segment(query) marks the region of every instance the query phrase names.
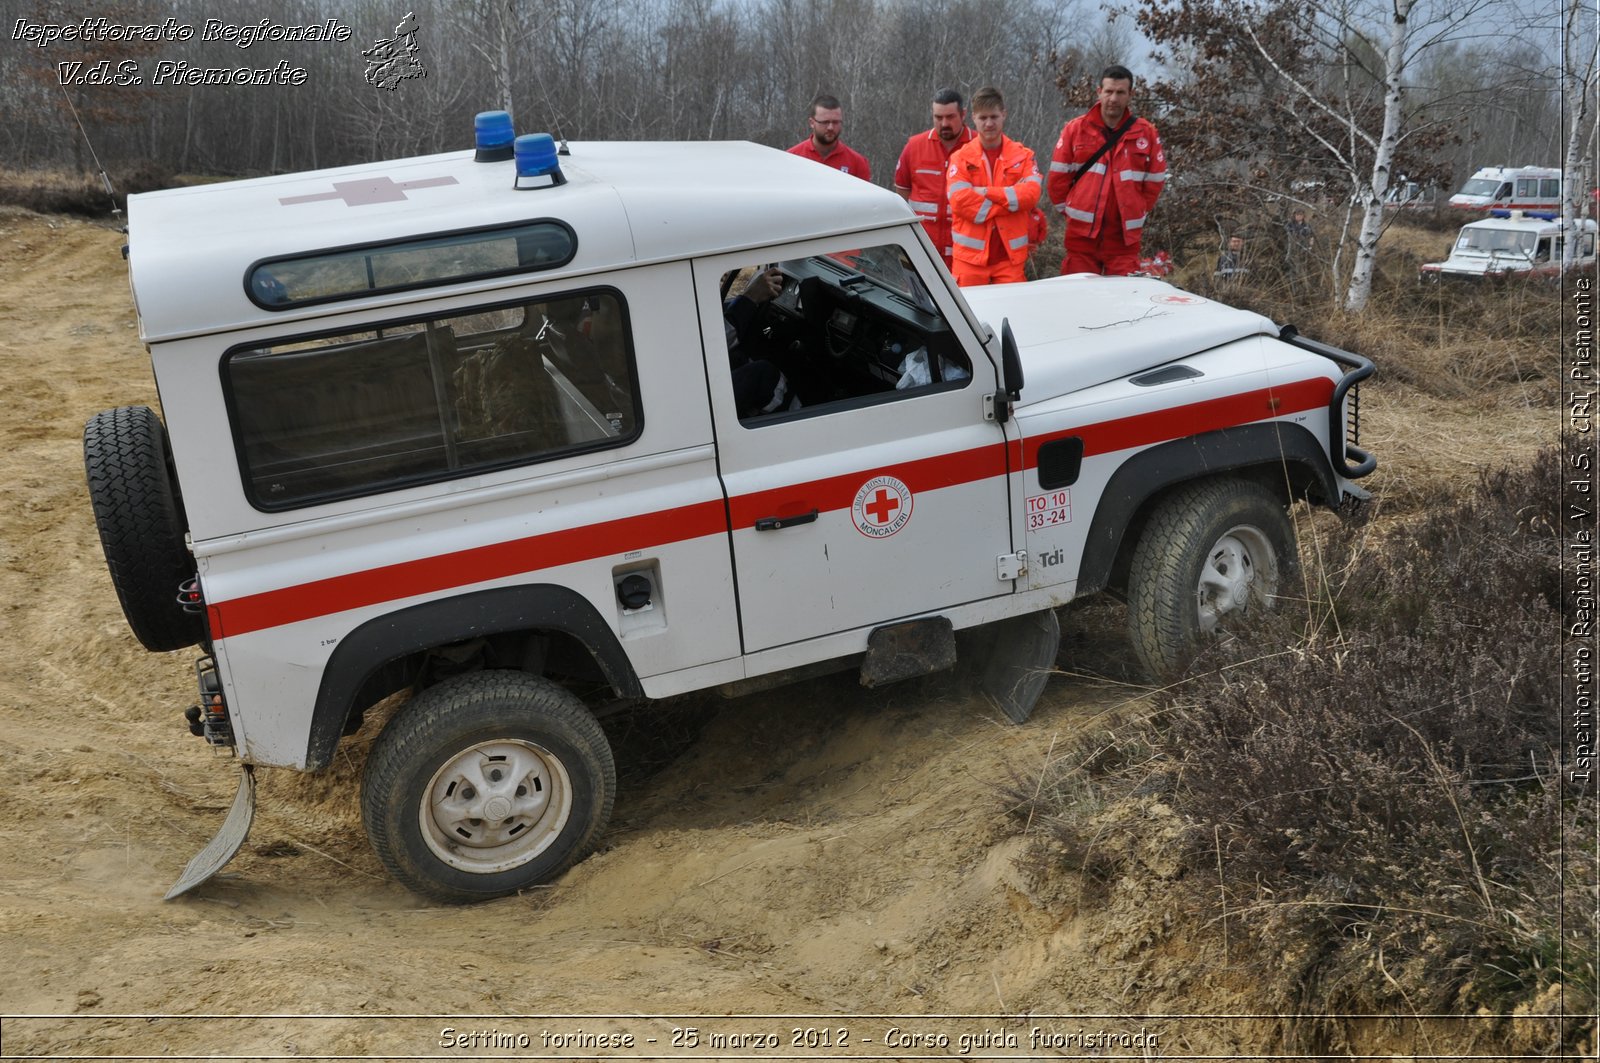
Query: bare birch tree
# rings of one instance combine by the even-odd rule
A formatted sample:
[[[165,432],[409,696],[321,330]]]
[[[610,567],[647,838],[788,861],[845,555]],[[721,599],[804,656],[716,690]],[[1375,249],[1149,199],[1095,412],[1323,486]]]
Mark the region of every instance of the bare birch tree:
[[[1593,144],[1589,119],[1593,105],[1592,97],[1600,55],[1600,44],[1593,7],[1584,0],[1568,0],[1562,28],[1562,61],[1561,78],[1567,124],[1563,171],[1562,219],[1564,235],[1563,266],[1569,266],[1579,251],[1577,224],[1581,199],[1588,194],[1589,182],[1584,179],[1586,149],[1592,152]]]
[[[1513,14],[1505,0],[1144,0],[1139,23],[1157,43],[1193,56],[1198,74],[1188,85],[1166,86],[1166,99],[1206,112],[1196,116],[1220,163],[1234,165],[1237,181],[1268,170],[1266,159],[1291,167],[1297,159],[1342,183],[1356,229],[1353,260],[1343,284],[1343,304],[1351,311],[1363,310],[1370,296],[1377,249],[1384,230],[1384,203],[1401,156],[1410,150],[1409,172],[1427,165],[1452,116],[1428,92],[1413,101],[1413,76],[1431,52],[1484,36],[1496,13]]]

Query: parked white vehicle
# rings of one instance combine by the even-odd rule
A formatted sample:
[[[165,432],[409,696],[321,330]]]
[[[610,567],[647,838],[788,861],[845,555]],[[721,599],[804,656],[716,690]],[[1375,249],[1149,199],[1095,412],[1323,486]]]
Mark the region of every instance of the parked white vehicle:
[[[1384,198],[1385,210],[1432,210],[1436,204],[1436,189],[1432,186],[1422,185],[1401,175],[1398,181],[1390,186]]]
[[[1561,209],[1562,172],[1559,168],[1537,167],[1486,167],[1476,171],[1459,192],[1450,198],[1449,205],[1459,209],[1481,211],[1493,208],[1503,209],[1534,210]]]
[[[1527,279],[1559,277],[1563,270],[1564,238],[1560,215],[1545,212],[1493,211],[1489,218],[1462,226],[1446,261],[1423,264],[1419,269],[1419,279],[1426,281],[1452,280],[1477,280],[1516,277]],[[1586,218],[1577,220],[1580,241],[1574,259],[1569,268],[1592,267],[1596,260],[1596,221]]]
[[[575,143],[559,157],[546,136],[464,152],[136,195],[129,202],[131,284],[166,418],[129,406],[95,416],[84,437],[90,489],[114,582],[133,630],[151,650],[202,647],[191,730],[241,758],[241,788],[228,822],[168,896],[202,883],[238,850],[254,812],[253,765],[320,770],[378,700],[411,689],[370,752],[361,795],[367,833],[382,863],[412,890],[451,903],[499,896],[552,878],[595,845],[612,806],[616,772],[596,714],[701,688],[743,694],[828,670],[857,669],[868,686],[951,667],[961,630],[988,659],[983,688],[1014,721],[1027,718],[1057,652],[1056,607],[1103,588],[1128,597],[1133,651],[1152,673],[1170,673],[1227,618],[1288,588],[1297,560],[1287,505],[1300,498],[1336,507],[1376,463],[1358,444],[1357,386],[1371,363],[1151,278],[1068,278],[958,291],[910,209],[895,194],[783,152],[745,143]],[[736,277],[776,265],[781,290],[740,305]]]

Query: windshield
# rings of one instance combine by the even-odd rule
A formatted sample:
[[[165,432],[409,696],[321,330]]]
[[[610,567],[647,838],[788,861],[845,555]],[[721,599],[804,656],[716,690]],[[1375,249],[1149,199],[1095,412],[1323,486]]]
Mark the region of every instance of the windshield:
[[[1498,252],[1531,255],[1537,236],[1532,232],[1470,226],[1461,230],[1456,249],[1470,253],[1489,254]]]
[[[1492,179],[1471,179],[1462,188],[1460,194],[1464,195],[1485,196],[1494,196],[1500,182]]]
[[[896,293],[927,312],[936,312],[935,304],[903,251],[895,244],[837,253],[828,256],[857,271],[876,284]]]

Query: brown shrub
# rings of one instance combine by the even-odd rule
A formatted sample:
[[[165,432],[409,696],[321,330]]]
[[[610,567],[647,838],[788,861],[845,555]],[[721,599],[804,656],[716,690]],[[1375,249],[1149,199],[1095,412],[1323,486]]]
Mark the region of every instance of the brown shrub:
[[[1559,527],[1560,457],[1549,449],[1528,468],[1484,474],[1474,489],[1377,538],[1373,525],[1360,519],[1334,530],[1322,543],[1323,588],[1312,630],[1289,630],[1307,614],[1278,615],[1255,645],[1291,647],[1264,655],[1237,641],[1206,654],[1183,684],[1157,694],[1155,714],[1132,726],[1114,744],[1139,756],[1093,754],[1089,744],[1059,759],[1050,779],[1030,781],[1018,810],[1070,867],[1103,878],[1132,869],[1107,865],[1108,846],[1086,853],[1085,794],[1097,805],[1164,785],[1189,827],[1183,882],[1200,920],[1253,944],[1283,1009],[1318,1014],[1387,1009],[1471,1014],[1481,1007],[1506,1014],[1560,983],[1571,1015],[1582,1015],[1595,1001],[1595,943],[1584,934],[1595,888],[1595,806],[1563,780],[1561,750]],[[1568,1046],[1582,1036],[1575,1019],[1558,1036]]]

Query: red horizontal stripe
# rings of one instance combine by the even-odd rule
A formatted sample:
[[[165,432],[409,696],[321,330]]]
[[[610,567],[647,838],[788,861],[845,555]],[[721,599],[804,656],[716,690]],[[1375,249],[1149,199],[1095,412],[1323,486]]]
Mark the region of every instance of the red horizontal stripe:
[[[503,578],[639,548],[644,545],[671,543],[727,531],[724,505],[720,499],[593,525],[572,528],[342,575],[209,605],[213,638],[231,637],[346,610]]]
[[[721,499],[593,525],[572,528],[342,575],[211,604],[208,608],[213,638],[232,637],[347,610],[442,591],[605,556],[726,532],[728,528]],[[1321,377],[1286,385],[1093,424],[1030,439],[994,444],[737,496],[729,501],[734,528],[747,528],[765,516],[790,516],[813,507],[823,512],[849,508],[866,477],[892,474],[915,492],[934,490],[1007,474],[1008,447],[1011,462],[1036,467],[1041,444],[1076,435],[1085,440],[1085,457],[1165,441],[1328,405],[1334,384]]]
[[[734,529],[747,528],[763,517],[796,515],[814,508],[822,512],[851,508],[857,493],[868,478],[883,475],[893,476],[906,484],[914,494],[1005,475],[1007,471],[1005,442],[997,442],[963,451],[934,456],[736,496],[730,500],[731,521]]]
[[[1026,468],[1037,467],[1039,447],[1056,439],[1077,436],[1084,440],[1084,457],[1140,447],[1312,409],[1326,408],[1332,398],[1333,382],[1323,376],[1281,386],[1271,387],[1088,425],[1024,440]]]

